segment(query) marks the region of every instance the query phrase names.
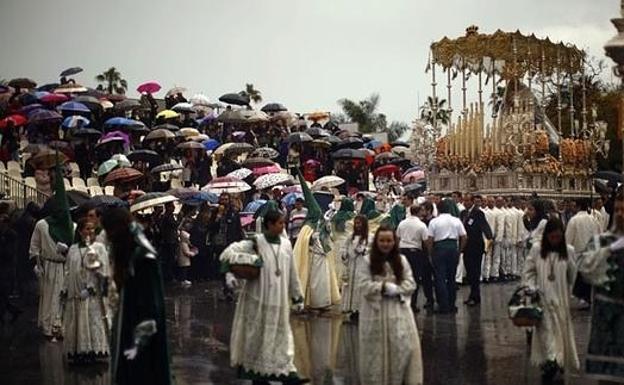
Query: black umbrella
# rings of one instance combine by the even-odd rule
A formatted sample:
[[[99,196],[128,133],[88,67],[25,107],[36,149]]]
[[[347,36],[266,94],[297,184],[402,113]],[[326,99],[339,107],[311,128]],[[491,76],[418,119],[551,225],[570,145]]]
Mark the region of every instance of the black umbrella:
[[[393,147],[400,146],[406,147],[410,147],[409,143],[408,143],[404,141],[398,140],[391,143],[392,148]]]
[[[355,149],[342,149],[333,153],[332,156],[335,159],[364,159],[366,158],[366,154],[364,151]]]
[[[141,149],[143,150],[136,150],[131,152],[127,154],[128,159],[132,162],[138,162],[140,161],[152,164],[158,164],[162,163],[161,157],[156,151]]]
[[[153,126],[153,130],[160,129],[164,129],[173,132],[177,131],[181,128],[173,124],[167,123],[165,124],[161,124],[154,127]]]
[[[597,179],[604,179],[609,181],[610,182],[620,183],[624,183],[624,175],[620,173],[612,171],[599,171],[595,173],[593,177]]]
[[[128,207],[128,203],[114,196],[108,195],[98,195],[93,197],[89,200],[87,204],[93,207],[108,208]]]
[[[98,138],[102,136],[101,132],[95,129],[91,128],[82,128],[75,131],[71,134],[75,137],[90,138]]]
[[[64,77],[74,75],[83,71],[84,70],[80,67],[72,67],[65,70],[60,73],[60,77]]]
[[[128,131],[129,131],[134,134],[140,134],[138,135],[144,134],[148,134],[150,131],[151,130],[144,125],[135,125],[137,126],[132,126],[128,127]]]
[[[102,105],[98,99],[92,96],[85,95],[81,95],[74,98],[73,101],[81,103],[85,105],[92,111],[99,111],[103,109]]]
[[[305,132],[314,138],[326,137],[330,135],[328,132],[321,128],[317,126],[315,126],[309,128],[305,130]]]
[[[39,91],[52,92],[61,85],[58,83],[50,83],[38,87],[37,90]]]
[[[426,188],[425,184],[419,183],[415,183],[404,186],[404,192],[407,193],[422,193]]]
[[[34,80],[27,78],[16,78],[9,81],[8,86],[16,88],[27,88],[25,89],[35,88],[37,84]]]
[[[338,124],[331,120],[326,123],[325,124],[323,128],[328,131],[331,132],[333,132],[339,130],[339,128]]]
[[[152,168],[150,172],[155,174],[165,172],[167,172],[184,169],[181,165],[167,163],[156,167]]]
[[[304,132],[297,132],[290,134],[288,138],[288,142],[292,144],[293,143],[302,143],[309,142],[313,141],[313,138],[308,134]]]
[[[332,135],[325,137],[322,139],[328,141],[331,145],[335,145],[339,144],[342,140],[336,136]]]
[[[286,107],[279,103],[271,103],[267,104],[261,108],[261,111],[268,113],[273,112],[277,112],[288,111]]]
[[[238,93],[229,93],[222,95],[219,99],[219,101],[229,104],[238,105],[242,106],[249,105],[250,101],[249,97],[242,95]]]
[[[114,108],[121,111],[127,111],[135,109],[140,109],[141,105],[139,101],[134,99],[126,99],[124,100],[119,102],[115,104]]]
[[[355,137],[347,137],[337,144],[337,148],[346,148],[357,149],[362,148],[364,143],[362,139]]]

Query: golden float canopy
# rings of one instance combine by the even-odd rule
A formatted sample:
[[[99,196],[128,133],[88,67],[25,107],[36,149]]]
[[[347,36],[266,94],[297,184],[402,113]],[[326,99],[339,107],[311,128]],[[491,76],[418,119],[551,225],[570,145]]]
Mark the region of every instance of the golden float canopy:
[[[478,32],[478,27],[472,26],[466,29],[466,35],[455,39],[450,39],[446,37],[431,45],[432,59],[433,63],[440,65],[445,69],[451,68],[460,71],[465,69],[474,73],[484,72],[489,74],[493,72],[507,79],[521,78],[528,73],[532,74],[541,73],[547,75],[555,73],[556,69],[568,73],[581,72],[586,53],[575,46],[551,42],[549,38],[539,39],[533,34],[526,36],[519,31],[513,32],[505,32],[498,30],[492,34],[483,34]]]

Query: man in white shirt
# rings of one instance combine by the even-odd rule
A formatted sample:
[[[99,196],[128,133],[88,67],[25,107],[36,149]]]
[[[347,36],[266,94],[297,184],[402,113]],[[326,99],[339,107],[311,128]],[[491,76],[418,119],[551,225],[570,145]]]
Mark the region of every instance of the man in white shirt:
[[[523,271],[525,258],[528,253],[526,246],[526,241],[529,233],[524,223],[526,203],[525,199],[519,198],[514,202],[516,218],[516,243],[515,245],[517,262],[514,279],[519,279]]]
[[[466,242],[466,232],[462,223],[459,219],[450,215],[452,201],[445,199],[440,204],[438,208],[439,212],[439,216],[431,220],[428,229],[428,239],[427,243],[429,251],[432,256],[432,262],[435,274],[435,280],[436,299],[438,303],[438,312],[445,314],[457,312],[456,301],[456,294],[455,275],[459,258],[459,254],[465,246]]]
[[[433,293],[433,274],[431,265],[427,253],[423,250],[428,237],[428,230],[426,225],[420,220],[419,215],[421,208],[417,205],[412,205],[409,209],[411,215],[399,223],[396,232],[399,239],[399,245],[400,251],[408,260],[412,269],[414,277],[417,283],[417,287],[412,296],[411,305],[416,312],[418,311],[417,300],[419,288],[422,287],[427,301],[424,307],[426,309],[433,309],[434,300]]]
[[[601,228],[601,232],[607,232],[608,228],[610,217],[605,208],[604,207],[604,203],[603,198],[599,197],[594,200],[593,205],[593,209],[592,214],[595,218],[599,224]]]
[[[504,221],[504,227],[505,237],[503,241],[503,254],[502,267],[503,275],[502,279],[506,281],[511,280],[517,275],[517,252],[516,248],[517,238],[517,219],[516,212],[510,200],[506,200],[504,209],[503,210],[505,214]]]

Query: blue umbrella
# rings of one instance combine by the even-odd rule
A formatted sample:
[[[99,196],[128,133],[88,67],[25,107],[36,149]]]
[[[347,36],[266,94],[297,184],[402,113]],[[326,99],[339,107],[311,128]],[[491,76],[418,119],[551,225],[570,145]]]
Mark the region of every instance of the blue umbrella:
[[[75,115],[67,117],[63,120],[62,125],[65,128],[79,128],[87,126],[90,124],[90,120],[82,116]]]
[[[44,91],[38,91],[34,92],[34,94],[37,99],[41,99],[42,97],[47,95],[51,93],[50,92]]]
[[[282,199],[282,203],[283,203],[287,206],[294,206],[295,202],[297,198],[304,198],[303,194],[298,192],[291,192],[283,197]]]
[[[59,121],[62,120],[62,116],[58,112],[43,109],[39,109],[28,115],[29,119],[29,123],[40,123],[49,122],[57,120]]]
[[[64,103],[59,106],[59,110],[63,111],[64,112],[74,112],[87,113],[91,113],[91,112],[87,106],[79,102],[69,101]]]
[[[214,204],[218,203],[219,198],[217,194],[209,192],[201,191],[197,191],[197,192],[182,199],[181,198],[181,202],[186,205],[197,206],[201,205],[205,202],[210,202],[208,203]]]
[[[254,213],[268,201],[264,200],[260,199],[260,200],[253,201],[247,204],[247,205],[243,211],[246,212],[250,213]]]
[[[365,144],[365,147],[368,149],[374,149],[379,147],[384,144],[383,143],[377,140],[374,139]]]
[[[201,144],[203,144],[205,149],[209,151],[213,151],[220,146],[220,142],[214,139],[208,139]]]
[[[33,103],[35,104],[31,104],[23,106],[19,111],[19,112],[28,114],[32,111],[43,108],[43,106],[42,105],[38,103]]]
[[[135,120],[122,117],[114,117],[105,121],[104,125],[107,126],[141,126],[144,125],[140,122]]]

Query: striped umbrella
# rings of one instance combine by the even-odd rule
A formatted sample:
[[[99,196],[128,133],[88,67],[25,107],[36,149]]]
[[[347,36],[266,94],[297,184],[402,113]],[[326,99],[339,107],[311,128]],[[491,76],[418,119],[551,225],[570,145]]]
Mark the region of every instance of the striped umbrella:
[[[210,192],[217,194],[220,194],[225,192],[230,193],[240,193],[251,190],[251,186],[237,178],[228,176],[224,177],[219,177],[214,179],[200,190]]]

